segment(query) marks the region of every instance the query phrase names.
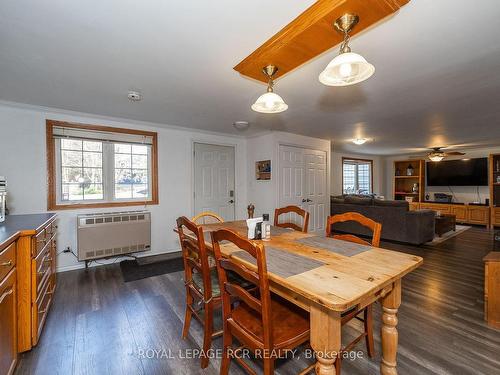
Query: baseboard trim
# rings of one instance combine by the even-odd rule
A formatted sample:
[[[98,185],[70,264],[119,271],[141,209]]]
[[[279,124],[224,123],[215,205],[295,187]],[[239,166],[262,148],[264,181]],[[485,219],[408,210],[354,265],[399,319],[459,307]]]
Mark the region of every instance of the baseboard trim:
[[[150,257],[158,256],[167,254],[172,256],[172,258],[176,257],[181,253],[181,249],[176,249],[163,252],[151,254],[145,253],[136,254],[137,258]],[[56,268],[56,273],[59,273],[83,269],[85,268],[85,262],[83,261],[75,264],[59,267]],[[105,266],[110,264],[117,263],[116,258],[120,258],[120,256],[110,259],[96,259],[96,262],[91,262],[88,267],[90,268],[101,266]],[[126,259],[128,257],[124,256],[122,258]]]

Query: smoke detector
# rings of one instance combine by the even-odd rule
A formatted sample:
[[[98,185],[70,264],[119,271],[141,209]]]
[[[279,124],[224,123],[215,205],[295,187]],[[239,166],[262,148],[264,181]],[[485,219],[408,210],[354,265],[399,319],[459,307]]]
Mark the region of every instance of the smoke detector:
[[[234,127],[238,130],[244,130],[248,128],[249,126],[249,122],[247,121],[235,121],[233,124]]]
[[[137,102],[141,101],[143,98],[142,94],[140,92],[136,91],[129,91],[127,95],[127,96],[130,101]]]

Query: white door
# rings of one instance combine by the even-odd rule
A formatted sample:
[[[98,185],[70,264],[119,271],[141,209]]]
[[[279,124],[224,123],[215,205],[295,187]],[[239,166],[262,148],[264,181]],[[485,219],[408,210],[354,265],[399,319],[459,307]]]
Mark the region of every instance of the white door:
[[[234,190],[235,160],[234,147],[222,146],[207,144],[195,143],[194,148],[194,180],[195,184],[194,195],[194,199],[195,215],[202,212],[209,211],[216,213],[226,221],[234,220],[235,216],[235,195]]]
[[[279,203],[280,207],[291,205],[299,206],[308,211],[310,215],[309,220],[309,232],[323,233],[325,230],[325,224],[328,213],[327,174],[326,152],[322,151],[280,145],[279,168]],[[292,213],[288,219],[301,225],[302,221],[301,218]]]

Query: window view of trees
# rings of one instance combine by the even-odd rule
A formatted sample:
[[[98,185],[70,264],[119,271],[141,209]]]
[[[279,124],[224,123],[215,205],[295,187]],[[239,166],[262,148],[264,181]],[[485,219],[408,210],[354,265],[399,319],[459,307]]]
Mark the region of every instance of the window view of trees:
[[[115,178],[115,198],[119,199],[142,198],[147,197],[149,193],[148,182],[148,147],[140,145],[120,144],[114,144]]]
[[[68,201],[79,200],[101,200],[104,198],[103,193],[103,163],[102,142],[88,141],[69,139],[61,139],[61,188],[62,192],[61,196],[62,200]]]
[[[149,183],[149,170],[150,146],[120,143],[104,143],[100,141],[95,141],[64,138],[60,142],[61,178],[60,182],[61,196],[62,201],[118,200],[148,198],[150,194]]]

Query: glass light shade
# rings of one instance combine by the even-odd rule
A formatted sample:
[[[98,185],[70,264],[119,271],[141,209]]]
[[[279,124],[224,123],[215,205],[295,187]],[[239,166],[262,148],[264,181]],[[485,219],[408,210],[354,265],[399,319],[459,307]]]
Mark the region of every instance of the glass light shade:
[[[288,109],[288,106],[280,96],[273,92],[266,92],[265,94],[261,95],[251,107],[254,111],[262,113],[279,113],[284,111]]]
[[[353,139],[352,142],[357,145],[362,145],[368,141],[368,139],[364,138],[355,138],[357,139]]]
[[[337,56],[329,63],[325,69],[319,76],[319,81],[323,84],[329,86],[346,86],[355,84],[365,80],[372,76],[375,70],[374,66],[366,61],[367,60],[360,55],[352,52],[346,52],[348,53],[343,53]]]
[[[428,156],[430,160],[434,162],[438,162],[442,160],[444,157],[444,155],[438,154],[431,154]]]

